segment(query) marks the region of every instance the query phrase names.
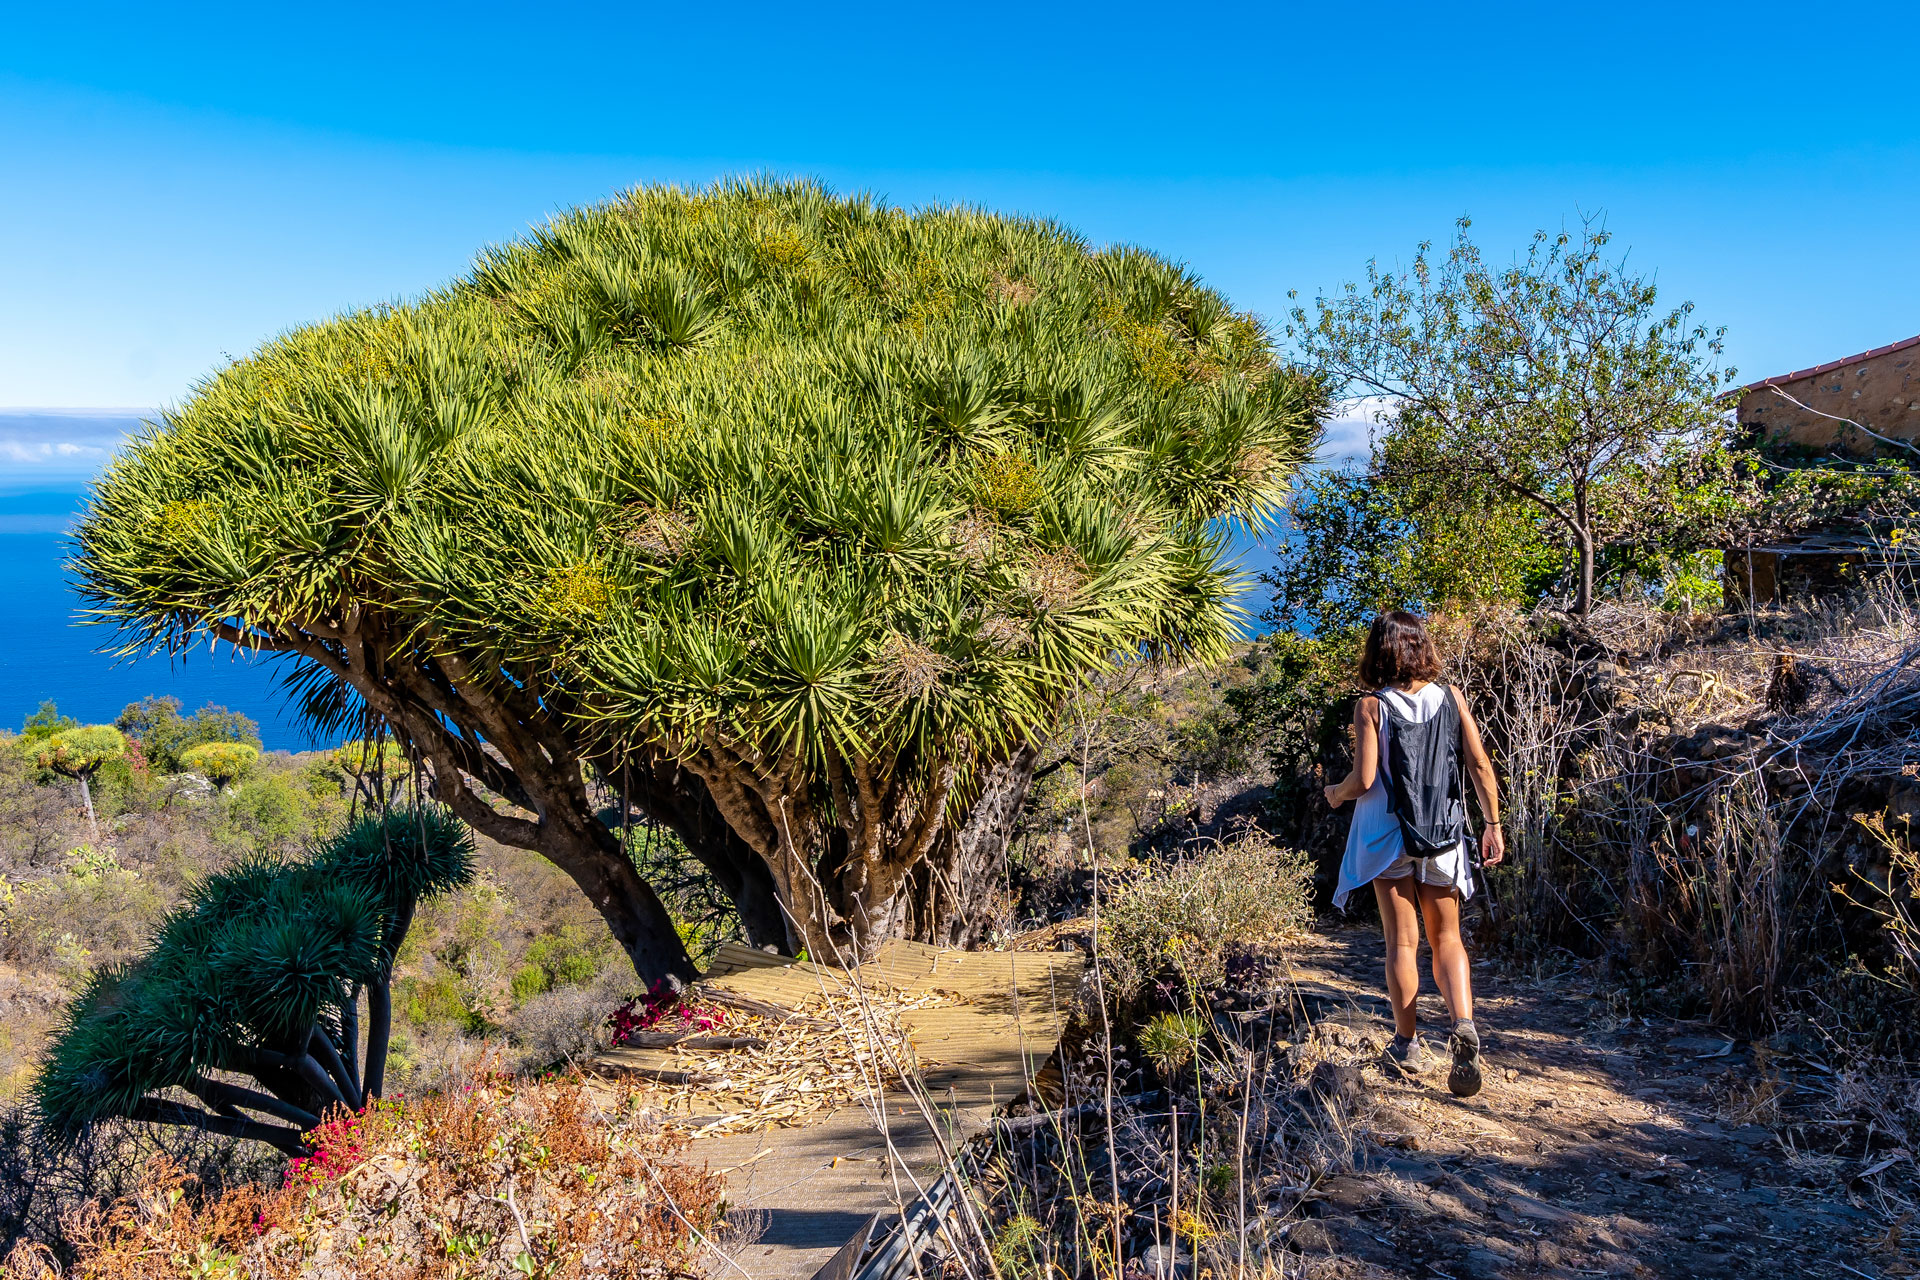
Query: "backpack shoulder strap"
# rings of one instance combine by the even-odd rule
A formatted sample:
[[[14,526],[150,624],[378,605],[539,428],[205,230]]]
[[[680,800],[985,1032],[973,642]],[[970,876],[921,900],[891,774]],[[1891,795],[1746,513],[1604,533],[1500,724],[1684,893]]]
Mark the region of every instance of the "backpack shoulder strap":
[[[1451,686],[1443,686],[1445,705],[1442,713],[1450,717],[1453,723],[1453,747],[1455,758],[1455,784],[1459,801],[1462,807],[1463,819],[1466,813],[1467,783],[1465,771],[1464,722],[1461,713],[1461,705],[1464,700],[1464,694],[1459,694]]]

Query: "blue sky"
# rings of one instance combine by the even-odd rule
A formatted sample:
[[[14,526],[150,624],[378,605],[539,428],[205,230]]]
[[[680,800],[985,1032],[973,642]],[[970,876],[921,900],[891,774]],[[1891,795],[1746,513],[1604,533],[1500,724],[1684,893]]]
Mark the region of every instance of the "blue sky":
[[[1784,6],[1656,6],[739,6],[16,6],[0,16],[0,480],[88,472],[133,414],[183,397],[199,377],[287,327],[424,289],[458,272],[480,245],[510,237],[554,210],[637,183],[773,170],[875,191],[899,202],[961,201],[1060,217],[1099,241],[1134,241],[1187,261],[1242,305],[1279,318],[1289,289],[1328,290],[1472,215],[1484,246],[1503,256],[1535,229],[1598,213],[1671,299],[1693,298],[1704,321],[1728,326],[1732,362],[1758,377],[1920,333],[1920,96],[1909,64],[1920,26],[1913,7],[1853,6],[1812,20]],[[105,409],[105,416],[19,411]]]

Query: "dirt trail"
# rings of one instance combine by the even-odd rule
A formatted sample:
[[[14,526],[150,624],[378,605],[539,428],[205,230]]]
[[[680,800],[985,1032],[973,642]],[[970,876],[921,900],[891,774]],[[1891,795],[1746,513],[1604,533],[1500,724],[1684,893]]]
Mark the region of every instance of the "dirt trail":
[[[1389,1079],[1376,1060],[1391,1028],[1381,990],[1382,943],[1376,932],[1355,928],[1323,934],[1289,950],[1304,1001],[1332,1061],[1349,1061],[1339,1083],[1360,1144],[1359,1172],[1324,1181],[1311,1215],[1289,1230],[1289,1241],[1323,1277],[1823,1276],[1884,1278],[1920,1275],[1920,1221],[1889,1230],[1885,1178],[1911,1179],[1912,1157],[1875,1146],[1871,1134],[1743,1123],[1742,1104],[1787,1096],[1820,1076],[1810,1064],[1714,1034],[1701,1025],[1622,1018],[1574,984],[1515,979],[1475,966],[1489,1083],[1481,1095],[1462,1101],[1447,1093],[1443,1052],[1418,1080]],[[1419,1016],[1430,1047],[1444,1050],[1444,1009],[1425,975]]]

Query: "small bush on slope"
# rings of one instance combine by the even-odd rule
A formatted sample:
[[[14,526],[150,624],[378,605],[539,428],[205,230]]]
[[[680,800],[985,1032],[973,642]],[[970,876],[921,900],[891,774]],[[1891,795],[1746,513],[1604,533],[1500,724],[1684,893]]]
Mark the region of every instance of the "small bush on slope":
[[[441,1095],[381,1102],[359,1115],[338,1112],[312,1135],[315,1155],[295,1162],[277,1191],[243,1186],[200,1204],[186,1192],[186,1178],[165,1158],[150,1164],[142,1188],[111,1207],[86,1209],[69,1222],[78,1256],[64,1274],[74,1280],[149,1280],[159,1259],[170,1259],[181,1275],[266,1278],[322,1276],[344,1280],[425,1276],[657,1277],[693,1271],[701,1233],[712,1231],[720,1217],[721,1178],[669,1160],[685,1142],[660,1132],[631,1091],[602,1111],[577,1078],[533,1083],[485,1078]],[[48,1280],[59,1275],[38,1247],[21,1246],[0,1270],[7,1280]]]
[[[1114,995],[1125,1004],[1163,972],[1174,971],[1198,988],[1214,987],[1224,980],[1230,950],[1275,941],[1311,923],[1311,863],[1303,853],[1274,847],[1265,837],[1255,834],[1219,845],[1205,854],[1160,867],[1122,892],[1102,912],[1100,941]]]

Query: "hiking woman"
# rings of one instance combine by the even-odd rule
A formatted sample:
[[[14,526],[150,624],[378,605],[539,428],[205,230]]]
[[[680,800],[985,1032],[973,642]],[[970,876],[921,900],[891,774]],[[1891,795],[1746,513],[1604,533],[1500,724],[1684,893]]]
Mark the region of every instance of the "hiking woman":
[[[1408,612],[1383,612],[1372,624],[1359,670],[1363,685],[1377,691],[1359,700],[1354,717],[1355,765],[1345,780],[1325,788],[1326,801],[1335,808],[1357,801],[1333,903],[1342,909],[1357,888],[1371,882],[1379,906],[1386,943],[1386,984],[1396,1030],[1388,1058],[1403,1071],[1416,1072],[1426,1063],[1415,1018],[1420,922],[1424,916],[1435,982],[1452,1016],[1450,1090],[1461,1097],[1478,1093],[1482,1083],[1480,1040],[1474,1024],[1469,962],[1460,934],[1461,905],[1475,891],[1466,842],[1467,826],[1461,772],[1471,776],[1484,820],[1480,838],[1483,866],[1497,864],[1505,857],[1497,780],[1471,712],[1458,690],[1436,683],[1441,667],[1422,618]]]

